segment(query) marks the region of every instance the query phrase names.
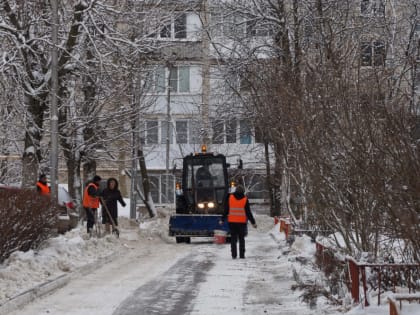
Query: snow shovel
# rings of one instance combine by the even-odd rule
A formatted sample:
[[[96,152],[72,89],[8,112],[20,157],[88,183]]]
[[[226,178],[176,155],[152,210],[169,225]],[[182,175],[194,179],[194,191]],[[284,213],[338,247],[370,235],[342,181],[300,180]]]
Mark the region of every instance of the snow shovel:
[[[98,225],[99,219],[98,221],[99,212],[97,211],[95,212],[94,210],[94,223],[96,231],[96,233],[97,237],[101,238],[101,228],[99,224]]]
[[[100,197],[100,198],[102,205],[106,211],[107,214],[111,222],[112,228],[112,232],[116,234],[117,238],[119,238],[119,234],[120,234],[119,230],[116,225],[104,200],[103,197]]]

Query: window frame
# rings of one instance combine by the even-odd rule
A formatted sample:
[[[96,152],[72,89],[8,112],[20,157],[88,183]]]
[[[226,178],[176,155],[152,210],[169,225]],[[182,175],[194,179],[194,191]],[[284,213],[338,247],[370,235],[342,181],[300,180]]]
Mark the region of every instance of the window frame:
[[[172,121],[169,121],[169,124],[167,120],[161,120],[160,123],[161,139],[160,143],[162,144],[166,144],[167,132],[167,125],[169,125],[169,142],[171,144],[173,144],[173,140],[174,130]]]
[[[361,0],[359,8],[360,8],[360,14],[361,16],[370,17],[381,17],[385,16],[386,8],[386,4],[384,0]]]
[[[252,144],[252,126],[249,120],[247,119],[241,119],[239,122],[239,143],[242,144]]]
[[[227,119],[225,122],[225,143],[230,144],[232,144],[237,143],[238,139],[237,131],[238,127],[238,120],[235,118],[230,118],[232,119]],[[233,140],[234,138],[234,142]]]
[[[149,174],[150,193],[154,202],[158,204],[173,204],[175,201],[175,191],[174,187],[175,181],[175,176],[172,174],[157,173]],[[170,195],[168,200],[164,193],[166,186],[166,179],[167,174],[169,176],[169,180],[168,191]]]
[[[360,47],[360,63],[362,67],[380,67],[386,65],[386,47],[385,43],[381,40],[371,40],[369,41],[365,41],[361,42]]]
[[[158,32],[156,32],[156,38],[160,40],[172,40],[170,41],[179,40],[188,40],[188,16],[187,12],[181,12],[171,16],[169,20],[160,27]]]
[[[170,93],[183,94],[187,94],[191,93],[191,65],[175,65],[171,67],[167,67],[168,71],[167,75],[169,75],[169,86],[166,88],[170,88]]]
[[[189,143],[192,144],[202,144],[202,127],[200,127],[200,121],[190,119],[188,122],[189,126],[188,125],[189,133]]]
[[[222,119],[214,118],[211,120],[212,134],[212,143],[215,144],[224,144],[225,142],[225,130],[224,125],[225,127],[225,121]]]
[[[140,143],[144,145],[154,145],[159,144],[159,121],[156,119],[147,119],[141,122],[142,129],[140,132]],[[152,137],[157,137],[157,142],[153,141],[151,141]],[[155,126],[151,126],[150,124],[155,124]],[[155,132],[151,132],[155,130],[157,131]]]
[[[176,142],[178,144],[188,144],[189,142],[189,121],[187,120],[176,120],[175,123]],[[185,124],[185,130],[180,132],[179,127],[179,126],[183,124]],[[185,142],[181,142],[180,140],[181,135]]]
[[[216,38],[230,38],[235,35],[242,36],[246,35],[246,27],[244,27],[245,22],[243,18],[239,15],[230,14],[228,15],[221,11],[216,11],[211,13],[210,18],[210,25],[212,25],[213,29],[211,32],[212,36]]]
[[[268,37],[273,36],[274,32],[273,29],[264,25],[262,20],[260,19],[252,19],[246,21],[246,32],[247,36],[256,37]]]

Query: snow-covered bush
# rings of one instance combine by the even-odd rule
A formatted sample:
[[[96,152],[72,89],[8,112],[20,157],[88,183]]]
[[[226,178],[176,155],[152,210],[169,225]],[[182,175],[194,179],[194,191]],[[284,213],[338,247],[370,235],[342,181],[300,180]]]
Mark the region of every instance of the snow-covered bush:
[[[0,262],[7,258],[12,252],[18,250],[25,251],[35,247],[51,233],[58,217],[56,212],[57,210],[52,207],[50,198],[39,195],[34,189],[23,189],[14,188],[10,189],[0,189],[0,232],[1,236],[0,241]]]

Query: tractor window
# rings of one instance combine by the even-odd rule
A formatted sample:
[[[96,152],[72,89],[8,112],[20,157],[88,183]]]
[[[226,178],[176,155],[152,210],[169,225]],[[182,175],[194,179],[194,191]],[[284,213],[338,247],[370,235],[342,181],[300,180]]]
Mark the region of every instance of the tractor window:
[[[224,173],[223,169],[223,165],[219,163],[213,163],[215,164],[203,165],[193,165],[193,170],[191,173],[191,168],[189,168],[189,173],[187,185],[190,188],[192,188],[194,180],[196,187],[224,187],[225,185]],[[191,174],[195,174],[195,178],[192,178]]]
[[[186,189],[186,196],[190,203],[194,202],[200,202],[215,201],[220,205],[223,203],[225,195],[227,191],[227,176],[224,159],[218,157],[202,156],[184,160],[184,176],[183,180],[184,184],[184,189]]]
[[[220,163],[214,163],[209,166],[210,172],[213,176],[212,175],[213,182],[213,186],[216,187],[224,187],[225,183],[224,176],[223,165]]]
[[[202,188],[208,188],[213,187],[213,181],[212,174],[209,170],[209,167],[207,166],[201,166],[197,168],[195,173],[196,175],[196,179],[197,187]]]

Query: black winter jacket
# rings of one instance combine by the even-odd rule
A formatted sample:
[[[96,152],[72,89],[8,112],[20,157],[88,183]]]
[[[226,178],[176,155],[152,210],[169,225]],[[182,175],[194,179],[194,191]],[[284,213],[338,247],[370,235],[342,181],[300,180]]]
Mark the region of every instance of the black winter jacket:
[[[121,205],[125,207],[127,205],[126,204],[123,199],[120,191],[118,188],[118,183],[114,178],[110,178],[109,180],[108,178],[108,183],[107,187],[103,190],[101,196],[103,199],[108,209],[111,213],[114,216],[117,212],[118,208],[117,201],[120,202]],[[110,189],[109,187],[109,183],[112,179],[113,180],[117,183],[114,189]]]
[[[250,209],[250,207],[249,200],[248,199],[245,205],[245,210],[247,218],[252,224],[255,224],[256,222]],[[231,194],[228,194],[226,199],[224,203],[224,213],[222,219],[222,221],[226,221],[227,217],[229,213],[229,198]],[[245,198],[245,196],[243,193],[235,192],[234,191],[233,196],[238,200]]]

